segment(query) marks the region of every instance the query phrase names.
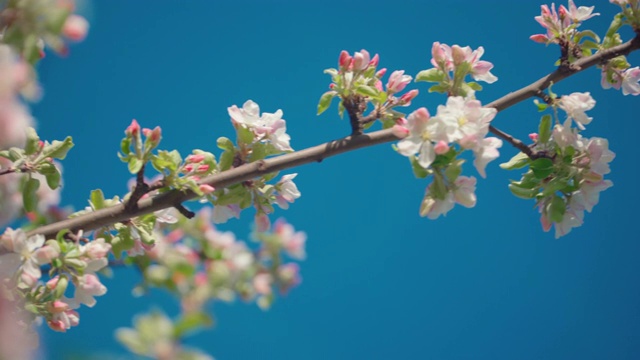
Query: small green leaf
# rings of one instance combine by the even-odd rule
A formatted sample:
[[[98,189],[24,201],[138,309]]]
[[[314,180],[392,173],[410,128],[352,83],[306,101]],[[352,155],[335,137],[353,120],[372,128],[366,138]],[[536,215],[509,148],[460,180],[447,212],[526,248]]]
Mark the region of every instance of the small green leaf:
[[[219,165],[220,171],[224,171],[229,169],[232,166],[235,154],[233,149],[231,150],[227,150],[222,153],[220,157],[220,161]]]
[[[51,172],[46,174],[45,176],[47,184],[51,190],[56,189],[60,186],[60,184],[61,176],[57,169],[53,165],[54,171]]]
[[[551,116],[547,114],[547,115],[542,116],[539,126],[539,132],[538,143],[544,144],[548,142],[550,138],[552,131],[551,133],[551,128],[552,120]]]
[[[415,82],[440,82],[444,80],[445,80],[446,76],[447,75],[440,70],[436,68],[431,68],[433,69],[423,70],[421,71],[416,75]]]
[[[237,130],[237,134],[239,142],[242,143],[247,144],[251,144],[255,141],[255,137],[253,133],[250,129],[246,128],[243,126],[238,126]]]
[[[22,194],[23,196],[23,205],[26,212],[31,212],[36,210],[38,201],[38,198],[36,194],[40,184],[39,180],[33,178],[29,178],[24,186]]]
[[[36,153],[39,149],[39,143],[40,139],[37,134],[34,128],[30,127],[29,126],[26,130],[27,139],[25,147],[25,154],[27,155],[31,155]]]
[[[453,183],[458,178],[462,171],[462,164],[466,161],[462,159],[460,159],[456,161],[451,163],[451,165],[446,168],[444,173],[447,179],[450,183]]]
[[[142,167],[144,163],[143,161],[136,157],[131,157],[129,160],[128,165],[128,169],[131,174],[137,174],[140,170]]]
[[[562,222],[564,215],[566,211],[566,205],[564,201],[561,197],[557,196],[553,196],[552,200],[547,204],[546,212],[548,217],[552,222],[557,223]]]
[[[418,178],[425,178],[431,174],[431,173],[428,169],[424,169],[418,162],[416,156],[411,156],[410,159],[411,164],[414,175]]]
[[[234,146],[233,142],[229,139],[225,137],[221,137],[217,139],[217,147],[221,149],[222,150],[230,151],[234,152]]]
[[[360,85],[356,88],[356,92],[361,95],[375,98],[379,96],[379,91],[375,88],[370,86],[364,85]]]
[[[428,91],[429,93],[434,92],[441,93],[445,93],[449,90],[449,86],[447,85],[442,84],[438,84],[430,87]]]
[[[211,317],[207,314],[203,312],[192,312],[186,314],[182,316],[175,322],[174,327],[174,338],[181,338],[187,333],[202,327],[209,327],[213,325],[213,321]]]
[[[434,175],[434,179],[430,188],[430,192],[432,196],[436,199],[444,200],[448,191],[446,185],[442,176],[437,172],[435,172]]]
[[[43,153],[45,157],[50,157],[62,160],[65,158],[67,153],[74,145],[72,138],[69,136],[62,141],[55,140],[49,145],[44,148],[42,153]]]
[[[470,82],[466,84],[467,86],[475,91],[481,91],[483,88],[479,83],[475,82]]]
[[[508,162],[500,164],[500,168],[507,170],[511,170],[518,169],[522,168],[528,165],[530,161],[529,157],[525,154],[521,152],[511,158]]]
[[[337,94],[335,91],[326,91],[321,97],[318,104],[317,111],[317,115],[319,115],[326,111],[330,105],[332,100]]]
[[[535,197],[539,192],[538,188],[530,189],[523,188],[515,185],[513,183],[508,185],[509,190],[517,197],[525,199],[531,199]]]
[[[92,206],[92,208],[96,210],[101,209],[105,207],[105,200],[104,195],[101,189],[98,189],[91,191],[90,198],[90,202]]]
[[[540,158],[535,160],[530,163],[530,167],[537,179],[544,179],[548,177],[553,171],[553,160],[546,158]]]
[[[545,111],[548,107],[547,103],[541,102],[537,99],[536,99],[533,101],[537,108],[539,112]]]

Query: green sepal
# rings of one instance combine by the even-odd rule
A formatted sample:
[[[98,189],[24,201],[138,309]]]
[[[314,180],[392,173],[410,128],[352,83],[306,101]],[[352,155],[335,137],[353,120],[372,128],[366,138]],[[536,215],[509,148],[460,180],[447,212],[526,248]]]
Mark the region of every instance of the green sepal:
[[[450,164],[445,170],[444,173],[445,176],[450,183],[453,183],[459,177],[462,172],[462,164],[466,161],[463,159],[458,159]]]
[[[430,187],[430,193],[435,199],[444,200],[448,191],[446,185],[442,176],[437,172],[435,172],[433,181]]]
[[[144,163],[142,160],[136,157],[131,157],[128,162],[128,169],[131,174],[137,174],[141,169]]]
[[[375,88],[370,86],[364,85],[358,85],[356,89],[356,93],[357,93],[364,96],[368,96],[373,98],[377,98],[379,95],[379,91]]]
[[[549,105],[543,102],[541,102],[537,99],[536,99],[533,101],[537,108],[539,112],[545,111],[547,109]]]
[[[441,93],[445,93],[449,91],[449,86],[444,84],[438,84],[431,86],[428,90],[429,93],[434,92]]]

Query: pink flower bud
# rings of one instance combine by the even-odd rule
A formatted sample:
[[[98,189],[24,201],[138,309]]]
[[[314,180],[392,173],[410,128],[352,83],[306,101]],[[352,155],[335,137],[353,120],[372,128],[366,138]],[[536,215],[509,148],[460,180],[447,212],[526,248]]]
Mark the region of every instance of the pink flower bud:
[[[343,50],[344,51],[341,51],[339,58],[339,67],[342,68],[347,68],[350,64],[352,60],[352,58],[347,51]]]
[[[194,165],[192,164],[188,164],[183,167],[183,168],[185,172],[192,172],[194,168]]]
[[[552,224],[547,217],[543,214],[542,213],[540,220],[542,227],[545,232],[548,232],[551,228]]]
[[[58,313],[63,312],[69,309],[69,304],[59,300],[56,300],[51,303],[48,304],[49,311],[53,313]]]
[[[60,251],[52,246],[46,245],[35,251],[34,255],[33,255],[36,260],[39,264],[46,264],[51,263],[52,260],[56,258],[60,255]]]
[[[140,127],[138,123],[134,118],[131,123],[127,128],[125,131],[125,135],[132,136],[137,136],[140,130]]]
[[[536,133],[531,133],[528,135],[531,140],[535,142],[539,141],[538,140],[539,135]]]
[[[71,40],[76,41],[82,41],[86,36],[88,31],[89,25],[86,19],[79,15],[71,14],[66,19],[62,29],[62,34]]]
[[[158,143],[160,141],[161,137],[161,128],[158,126],[153,129],[153,130],[146,128],[142,129],[143,133],[147,139],[154,143]]]
[[[256,228],[257,226],[257,231],[262,232],[269,230],[270,226],[270,222],[269,217],[265,214],[256,214],[255,218]]]
[[[387,68],[383,68],[379,70],[375,73],[375,75],[376,77],[381,78],[386,74],[387,70]]]
[[[379,55],[377,54],[376,53],[369,63],[369,66],[376,67],[378,67],[377,66],[379,62]]]
[[[392,128],[392,132],[396,137],[400,138],[404,138],[409,135],[410,130],[401,125],[394,125]]]
[[[208,171],[210,166],[206,164],[202,164],[204,165],[199,165],[197,169],[197,172],[204,172]]]
[[[450,148],[447,142],[440,140],[434,147],[435,153],[439,155],[440,155],[444,154],[448,152]]]
[[[421,107],[412,113],[416,118],[417,121],[422,122],[427,122],[430,117],[430,115],[427,109],[423,107]]]
[[[202,154],[195,154],[187,156],[186,161],[188,163],[197,163],[201,162],[205,160],[205,156]]]
[[[363,70],[367,68],[369,64],[370,59],[370,55],[366,50],[362,49],[360,52],[356,52],[354,55],[353,60],[353,69],[356,70]]]
[[[334,89],[335,88],[335,84],[333,83],[332,82],[329,86],[330,89]]]
[[[59,276],[55,276],[48,281],[47,280],[46,287],[52,290],[56,287],[59,280]]]
[[[461,47],[457,45],[454,45],[451,47],[452,51],[452,56],[454,64],[454,65],[458,65],[465,61],[466,55],[465,50]]]
[[[411,101],[419,94],[419,91],[416,89],[414,89],[404,94],[400,97],[400,102],[406,105],[410,105]]]
[[[402,117],[400,118],[395,119],[395,122],[397,125],[406,126],[408,123],[407,119],[406,119]]]
[[[537,34],[530,36],[530,40],[531,40],[538,43],[544,43],[546,44],[549,40],[549,38],[544,34]]]
[[[203,184],[199,186],[200,192],[201,190],[204,194],[208,194],[216,190],[215,189],[213,186],[207,184]]]
[[[271,288],[272,278],[270,274],[266,273],[260,273],[255,276],[253,280],[253,285],[257,293],[263,295],[269,295],[271,292]]]
[[[377,82],[376,80],[375,87],[376,89],[382,92],[383,90],[384,92],[382,83],[379,79]]]

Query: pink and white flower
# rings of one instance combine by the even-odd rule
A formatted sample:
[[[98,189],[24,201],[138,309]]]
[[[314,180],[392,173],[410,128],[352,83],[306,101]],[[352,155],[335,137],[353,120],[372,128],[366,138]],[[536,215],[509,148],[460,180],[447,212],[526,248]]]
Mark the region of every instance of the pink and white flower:
[[[567,113],[568,118],[573,119],[581,130],[585,129],[584,125],[588,125],[592,120],[592,118],[587,116],[585,112],[594,108],[596,101],[591,96],[589,92],[582,93],[576,92],[569,95],[565,95],[560,98],[559,107]]]
[[[263,113],[260,116],[260,110],[258,104],[248,99],[243,105],[243,109],[239,109],[236,105],[228,108],[228,112],[234,124],[245,127],[253,132],[257,140],[264,140],[268,141],[277,149],[281,151],[290,151],[294,150],[289,146],[290,137],[286,132],[286,122],[282,117],[283,113],[280,109],[273,113]]]
[[[285,175],[281,178],[281,180],[275,185],[278,190],[276,194],[276,203],[283,209],[288,209],[289,203],[293,203],[295,200],[301,196],[301,194],[296,185],[292,180],[297,176],[297,173]]]

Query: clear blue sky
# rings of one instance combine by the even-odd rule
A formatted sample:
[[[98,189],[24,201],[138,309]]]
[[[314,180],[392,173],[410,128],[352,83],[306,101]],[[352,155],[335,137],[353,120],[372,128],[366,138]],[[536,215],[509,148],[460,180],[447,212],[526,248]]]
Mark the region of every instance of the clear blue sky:
[[[557,92],[590,91],[597,102],[585,136],[607,137],[618,158],[611,164],[614,186],[603,193],[599,205],[585,219],[585,225],[559,240],[541,230],[533,203],[512,197],[505,185],[519,174],[499,170],[497,160],[488,166],[488,179],[478,181],[478,205],[473,209],[457,207],[445,217],[433,222],[417,215],[426,183],[413,177],[407,160],[385,144],[296,169],[301,198],[287,211],[278,210],[274,217],[283,216],[308,234],[308,259],[302,263],[303,284],[267,312],[241,302],[213,305],[217,327],[189,339],[218,359],[604,359],[640,359],[640,246],[637,228],[638,180],[637,135],[640,131],[639,98],[600,88],[598,70],[592,69],[554,87]],[[321,70],[336,65],[339,52],[366,49],[381,56],[381,66],[413,74],[428,67],[432,42],[486,47],[483,59],[493,61],[499,80],[477,96],[484,104],[525,85],[552,70],[559,49],[530,42],[527,37],[542,30],[533,18],[540,13],[538,1],[233,1],[95,1],[87,14],[92,24],[87,41],[73,47],[67,59],[49,55],[39,67],[46,97],[34,107],[42,138],[51,139],[72,135],[76,145],[65,161],[63,203],[83,208],[91,190],[100,187],[108,196],[123,195],[129,175],[116,156],[124,129],[134,117],[145,127],[162,126],[164,148],[188,152],[191,148],[215,149],[215,138],[233,135],[226,108],[252,98],[268,113],[282,108],[294,149],[301,149],[348,134],[348,122],[339,119],[333,107],[319,118],[315,114],[318,99],[331,81]],[[161,305],[173,316],[177,303],[159,291],[151,297],[133,299],[129,291],[140,278],[134,271],[117,270],[113,279],[104,281],[110,290],[93,309],[81,308],[81,325],[64,335],[45,331],[44,344],[51,359],[69,359],[73,347],[77,353],[124,354],[113,338],[113,329],[130,325],[133,314]],[[498,115],[493,124],[521,138],[537,129],[538,116],[529,100]],[[597,5],[601,15],[583,25],[603,34],[617,8],[606,1],[588,1],[577,5]],[[413,103],[434,112],[446,97],[428,93],[426,84],[414,85],[423,93]],[[249,213],[221,227],[247,239],[252,217]],[[505,161],[516,151],[504,146],[501,160]],[[478,176],[469,163],[464,174]],[[631,64],[640,65],[640,55],[631,56]]]

